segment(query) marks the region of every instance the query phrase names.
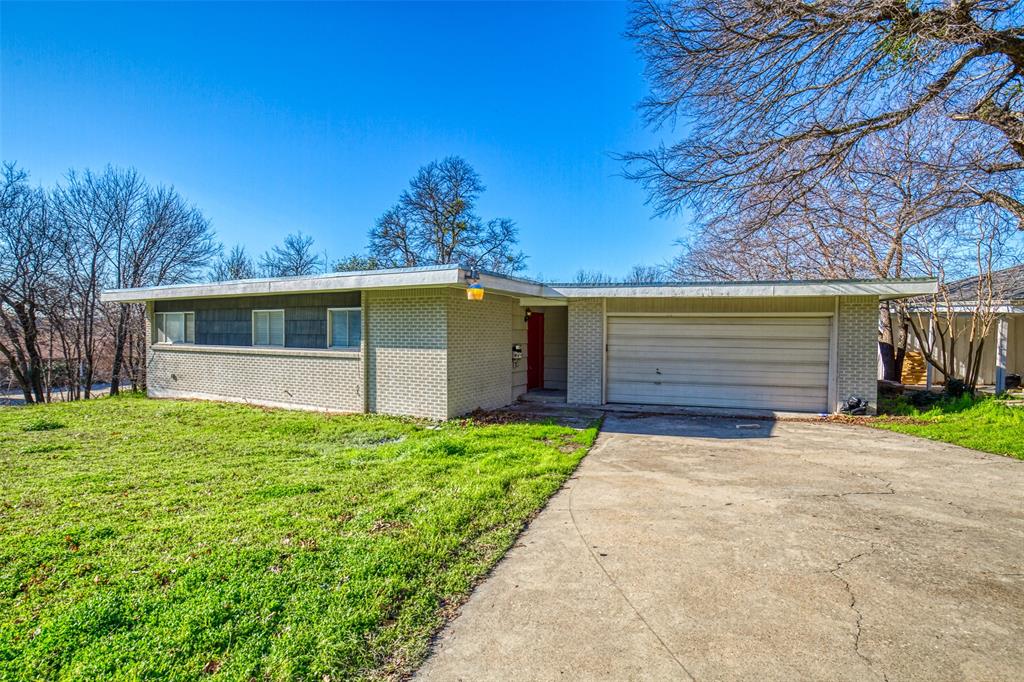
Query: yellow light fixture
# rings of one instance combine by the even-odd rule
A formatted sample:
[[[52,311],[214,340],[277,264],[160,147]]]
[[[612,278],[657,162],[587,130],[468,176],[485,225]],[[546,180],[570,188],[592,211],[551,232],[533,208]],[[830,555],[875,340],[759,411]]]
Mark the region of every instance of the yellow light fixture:
[[[480,283],[473,283],[468,286],[466,291],[468,300],[479,301],[484,299],[484,289]]]

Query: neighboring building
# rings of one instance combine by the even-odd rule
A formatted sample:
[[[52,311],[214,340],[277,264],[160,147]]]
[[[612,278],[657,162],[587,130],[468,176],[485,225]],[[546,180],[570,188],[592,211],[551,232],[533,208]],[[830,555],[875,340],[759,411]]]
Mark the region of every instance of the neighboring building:
[[[978,376],[978,385],[993,386],[998,393],[1004,391],[1006,375],[1024,375],[1024,264],[993,272],[991,287],[993,299],[982,304],[996,315],[995,323],[984,338]],[[965,373],[968,353],[967,330],[972,318],[972,312],[978,308],[978,277],[971,277],[951,283],[948,288],[948,308],[945,301],[939,307],[939,320],[944,323],[951,315],[956,329],[960,329],[963,340],[958,340],[953,351],[961,376]],[[908,353],[914,370],[904,372],[903,382],[918,383],[930,386],[932,382],[942,383],[941,375],[922,357],[917,339],[911,338],[908,344]],[[917,310],[926,322],[930,316],[931,300],[911,304],[911,310]]]
[[[549,284],[486,273],[476,275],[454,265],[301,277],[106,291],[104,301],[146,303],[149,323],[148,391],[151,396],[212,399],[297,408],[410,415],[439,419],[507,405],[529,391],[541,389],[572,404],[626,403],[822,413],[835,411],[844,399],[856,395],[875,403],[878,301],[935,292],[933,280],[865,281],[678,283],[646,285]],[[467,284],[478,283],[485,291],[483,300],[468,300]]]

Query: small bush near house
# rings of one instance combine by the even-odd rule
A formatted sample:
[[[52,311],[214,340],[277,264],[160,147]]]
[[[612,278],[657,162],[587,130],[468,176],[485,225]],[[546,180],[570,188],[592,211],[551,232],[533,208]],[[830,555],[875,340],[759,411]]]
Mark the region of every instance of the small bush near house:
[[[405,676],[423,657],[431,634],[513,542],[520,529],[575,468],[596,435],[596,427],[579,431],[548,423],[481,424],[471,420],[436,425],[379,416],[329,416],[209,403],[157,401],[128,396],[0,411],[0,679],[301,680],[383,679]]]
[[[957,398],[940,396],[936,402],[918,401],[919,406],[910,398],[898,397],[880,401],[879,409],[883,415],[869,422],[871,426],[950,443],[983,451],[1024,459],[1024,406],[1013,406],[992,397],[974,397],[964,394]],[[884,415],[891,415],[899,418],[888,418]]]

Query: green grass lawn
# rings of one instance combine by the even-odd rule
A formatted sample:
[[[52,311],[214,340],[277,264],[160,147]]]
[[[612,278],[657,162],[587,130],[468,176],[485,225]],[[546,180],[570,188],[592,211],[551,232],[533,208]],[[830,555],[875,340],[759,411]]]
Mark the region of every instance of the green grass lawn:
[[[136,396],[0,411],[0,679],[133,679],[330,680],[398,677],[410,671],[423,657],[431,634],[512,543],[522,527],[575,468],[596,435],[596,427],[580,431],[552,424],[451,422],[440,425],[379,416],[329,416],[210,403],[155,401]]]
[[[968,396],[953,400],[945,400],[926,410],[919,410],[902,401],[881,406],[897,416],[890,418],[882,416],[869,422],[871,426],[950,443],[988,452],[1024,459],[1024,407],[1012,407],[992,398],[974,399]]]

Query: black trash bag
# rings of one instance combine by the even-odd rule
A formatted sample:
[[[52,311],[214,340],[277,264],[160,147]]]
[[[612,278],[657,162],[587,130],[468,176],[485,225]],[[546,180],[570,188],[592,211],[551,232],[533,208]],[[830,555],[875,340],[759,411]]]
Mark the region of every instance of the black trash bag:
[[[861,397],[852,396],[843,403],[840,409],[840,413],[849,415],[858,416],[866,415],[869,407],[869,403]]]
[[[953,398],[959,398],[968,392],[966,383],[962,380],[950,378],[946,382],[944,389],[946,395]]]

